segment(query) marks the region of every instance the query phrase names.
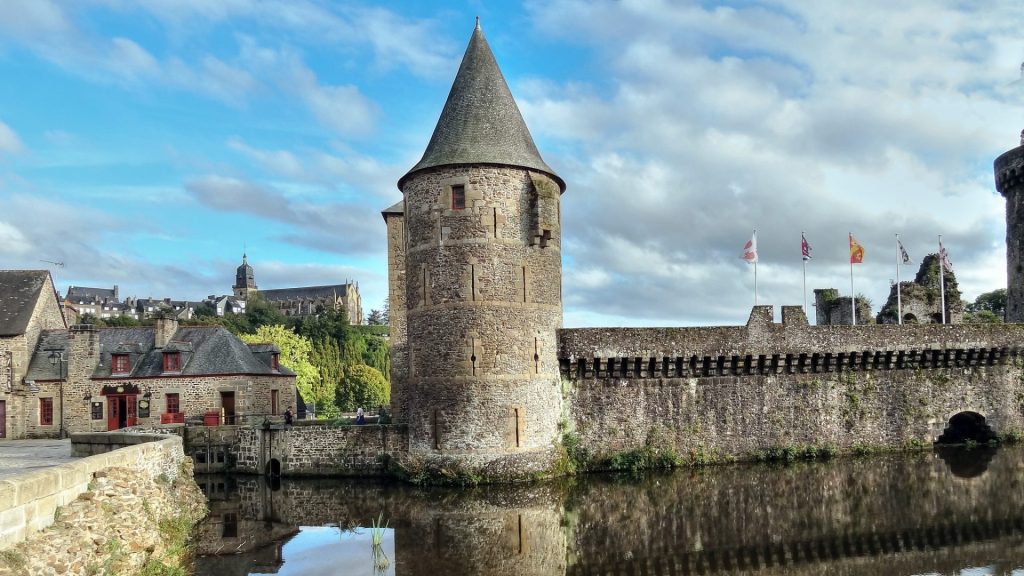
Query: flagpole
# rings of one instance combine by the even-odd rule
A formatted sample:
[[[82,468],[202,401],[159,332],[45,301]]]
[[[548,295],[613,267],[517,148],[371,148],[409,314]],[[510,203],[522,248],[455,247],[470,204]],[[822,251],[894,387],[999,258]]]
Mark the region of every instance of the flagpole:
[[[754,262],[754,306],[756,307],[758,303],[757,292],[757,259]]]
[[[803,269],[803,300],[805,316],[807,313],[807,302],[806,279],[806,266],[807,260],[803,254],[803,247],[806,240],[804,236],[804,232],[802,230],[801,235],[801,257]]]
[[[941,240],[941,234],[938,237],[940,251],[938,256],[940,271],[940,284],[941,306],[941,314],[942,324],[946,324],[946,308],[944,286],[944,271],[943,252],[944,252]]]
[[[898,316],[898,324],[902,326],[901,290],[900,285],[900,264],[902,256],[900,250],[899,235],[896,233],[896,278],[897,294]]]
[[[856,303],[855,305],[856,295],[854,285],[853,266],[853,262],[852,251],[851,249],[850,262],[850,270],[851,292],[851,309],[852,315],[851,317],[852,325],[856,326]],[[851,246],[852,244],[852,233],[849,233],[849,237],[851,240]]]

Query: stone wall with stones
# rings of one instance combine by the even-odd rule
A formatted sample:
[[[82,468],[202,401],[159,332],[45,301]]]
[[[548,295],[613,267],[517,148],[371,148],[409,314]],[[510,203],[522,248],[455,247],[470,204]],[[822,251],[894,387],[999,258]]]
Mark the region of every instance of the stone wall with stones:
[[[191,470],[186,464],[180,467],[183,473],[174,477],[152,475],[133,466],[104,468],[90,475],[88,488],[62,507],[60,515],[47,529],[5,551],[0,567],[0,575],[9,576],[115,574],[170,573],[170,566],[182,570],[186,564],[183,542],[175,542],[163,528],[169,523],[182,523],[187,527],[199,521],[205,513],[204,497],[191,477]]]
[[[390,382],[391,386],[391,411],[393,422],[404,422],[407,414],[407,397],[408,357],[406,289],[406,238],[404,214],[387,213],[384,215],[387,228],[388,262],[389,333],[391,362]]]
[[[477,470],[501,460],[487,475],[530,474],[551,462],[561,407],[555,335],[561,324],[561,271],[558,186],[549,177],[518,168],[490,166],[450,166],[417,172],[404,182],[406,236],[406,288],[408,351],[407,397],[410,452],[417,458],[445,460],[445,465]],[[452,209],[452,187],[464,186],[465,209]]]
[[[161,477],[174,480],[182,469],[185,461],[181,437],[152,436],[144,437],[119,433],[84,435],[77,437],[80,454],[94,454],[68,463],[0,480],[0,550],[9,547],[52,524],[57,508],[68,504],[86,491],[96,472],[113,467],[129,468],[152,480]]]
[[[994,161],[995,187],[1006,199],[1006,241],[1007,273],[1007,297],[1006,322],[1024,322],[1024,145],[1005,152]]]
[[[406,428],[400,425],[348,426],[304,425],[289,427],[238,427],[235,431],[237,435],[237,451],[235,457],[234,472],[264,474],[272,460],[279,462],[281,476],[380,476],[385,474],[388,460],[391,455],[405,453],[409,449]]]
[[[811,444],[849,448],[858,444],[895,446],[935,440],[953,415],[964,410],[980,413],[998,434],[1024,431],[1024,375],[1020,358],[1024,325],[817,326],[773,324],[771,306],[755,307],[747,326],[735,327],[660,329],[576,329],[560,331],[560,362],[569,387],[569,417],[585,448],[598,458],[656,442],[684,456],[748,457],[770,448]],[[792,309],[789,316],[804,319]]]

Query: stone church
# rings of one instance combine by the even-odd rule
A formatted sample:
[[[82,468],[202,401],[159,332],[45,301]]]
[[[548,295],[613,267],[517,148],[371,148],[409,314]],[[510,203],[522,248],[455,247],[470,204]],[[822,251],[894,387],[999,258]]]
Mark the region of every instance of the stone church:
[[[346,311],[349,323],[353,325],[363,324],[363,312],[358,283],[349,281],[343,284],[319,286],[311,286],[261,290],[256,286],[254,268],[247,262],[247,254],[243,254],[243,260],[236,270],[236,280],[232,287],[234,298],[242,302],[240,308],[244,312],[244,301],[255,293],[277,308],[287,317],[314,315],[330,309]]]

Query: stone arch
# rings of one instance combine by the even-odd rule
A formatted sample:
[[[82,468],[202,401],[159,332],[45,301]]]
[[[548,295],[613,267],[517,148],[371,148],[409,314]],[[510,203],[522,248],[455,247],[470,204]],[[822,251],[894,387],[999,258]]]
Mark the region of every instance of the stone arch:
[[[265,471],[266,477],[273,478],[279,478],[281,474],[281,464],[279,460],[275,458],[268,460]]]
[[[919,324],[917,316],[911,313],[908,313],[903,316],[903,324]]]
[[[947,422],[942,434],[936,440],[936,444],[961,444],[970,441],[978,443],[986,443],[998,437],[981,413],[971,411],[961,411],[952,415]]]

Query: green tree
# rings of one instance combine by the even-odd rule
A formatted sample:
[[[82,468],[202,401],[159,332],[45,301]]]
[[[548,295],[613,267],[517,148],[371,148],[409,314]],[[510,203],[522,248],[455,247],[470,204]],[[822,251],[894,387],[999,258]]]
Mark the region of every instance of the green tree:
[[[363,338],[366,346],[363,352],[363,364],[374,368],[383,374],[386,380],[390,380],[390,353],[388,341],[379,336],[366,334]]]
[[[280,350],[280,363],[284,366],[296,373],[296,386],[305,401],[315,403],[318,412],[329,411],[334,405],[334,386],[328,391],[324,387],[317,369],[311,361],[313,343],[283,325],[268,325],[259,327],[254,334],[241,334],[239,338],[248,343],[275,343]]]
[[[369,410],[388,405],[390,401],[390,387],[383,374],[371,367],[360,364],[347,366],[343,386],[338,390],[339,398],[346,399],[351,397],[351,403],[340,406],[342,410],[347,411],[363,408]]]
[[[132,316],[122,315],[120,316],[115,316],[102,320],[106,326],[117,327],[132,327],[139,326],[142,324]]]
[[[328,417],[337,416],[339,406],[343,405],[337,398],[338,391],[341,387],[345,372],[341,356],[336,342],[332,338],[326,337],[314,341],[312,347],[311,361],[318,371],[320,382],[319,387],[327,393],[329,389],[333,401],[331,406],[322,412]]]
[[[974,313],[988,311],[1001,318],[1005,317],[1005,313],[1007,298],[1007,292],[1005,288],[1001,288],[996,290],[984,293],[978,296],[973,303],[967,304],[966,311]]]
[[[258,330],[261,326],[267,326],[284,325],[287,321],[286,317],[275,307],[262,298],[257,293],[246,298],[246,310],[245,315],[252,331]]]

